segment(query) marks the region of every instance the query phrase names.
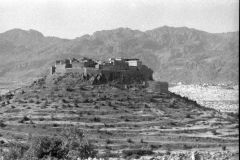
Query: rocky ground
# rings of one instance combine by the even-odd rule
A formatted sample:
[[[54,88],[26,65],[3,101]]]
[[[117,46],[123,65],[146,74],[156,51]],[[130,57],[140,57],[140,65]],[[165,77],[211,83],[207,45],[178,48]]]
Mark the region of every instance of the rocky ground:
[[[196,151],[200,152],[202,156],[219,156],[214,159],[224,159],[225,156],[229,159],[237,159],[239,153],[238,149],[239,141],[239,123],[238,114],[228,113],[223,113],[213,109],[204,107],[193,101],[170,92],[168,93],[150,92],[140,86],[133,85],[126,88],[110,84],[100,85],[91,85],[81,79],[81,75],[76,75],[70,74],[60,77],[44,78],[37,81],[30,86],[24,87],[14,93],[1,97],[0,108],[0,148],[7,148],[9,143],[14,141],[26,143],[29,135],[56,135],[67,126],[74,126],[83,130],[87,137],[94,145],[97,150],[99,155],[107,157],[121,157],[131,159],[149,156],[154,159],[165,159],[161,157],[179,157],[169,159],[179,159],[183,156],[188,157],[192,156],[192,152]]]
[[[197,85],[196,85],[176,85],[178,86],[171,87],[170,90],[172,92],[196,101],[200,104],[207,107],[212,108],[213,108],[222,112],[235,112],[235,113],[239,111],[239,87],[237,86],[230,87],[220,86]]]

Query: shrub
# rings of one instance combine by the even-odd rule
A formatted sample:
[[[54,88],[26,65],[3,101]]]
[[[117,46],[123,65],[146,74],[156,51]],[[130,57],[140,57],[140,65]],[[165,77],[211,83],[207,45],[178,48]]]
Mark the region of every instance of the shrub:
[[[106,142],[107,144],[111,144],[113,142],[109,139],[107,139]]]
[[[222,150],[225,151],[226,150],[226,146],[222,146]]]
[[[105,153],[104,153],[101,155],[97,157],[100,158],[107,159],[111,157],[112,158],[119,158],[120,157],[119,153],[114,153],[109,150],[106,150]]]
[[[24,123],[25,121],[29,121],[31,119],[26,116],[25,116],[18,122],[20,123]]]
[[[185,150],[192,149],[192,146],[187,144],[184,144],[183,147]]]
[[[41,102],[37,100],[35,103],[38,104],[42,103]]]
[[[9,145],[12,147],[10,147],[8,152],[3,153],[3,159],[6,160],[14,160],[18,159],[23,158],[24,154],[29,147],[29,146],[26,145],[21,143],[13,143]]]
[[[0,127],[3,128],[7,126],[3,121],[0,121]]]
[[[31,145],[25,156],[25,157],[29,159],[33,158],[37,158],[39,159],[43,158],[47,156],[49,156],[60,159],[65,157],[67,153],[67,151],[64,146],[64,144],[61,138],[59,137],[41,136],[39,137],[37,137],[33,138]]]
[[[158,145],[154,144],[156,145],[152,144],[149,146],[151,149],[158,149],[162,147],[162,145]]]
[[[214,135],[218,135],[219,134],[216,130],[212,130],[212,134]]]
[[[99,117],[94,117],[93,120],[95,122],[100,122],[101,121]]]
[[[66,129],[65,130],[62,134],[65,140],[66,147],[69,152],[68,153],[67,158],[74,159],[76,156],[82,159],[85,159],[89,157],[95,157],[97,153],[94,149],[93,145],[90,143],[88,141],[85,137],[82,131],[74,127]]]
[[[165,154],[167,155],[171,155],[171,150],[168,148]]]
[[[69,101],[65,99],[62,99],[62,102],[65,103],[69,103]]]
[[[73,90],[74,92],[74,89],[69,87],[65,89],[67,90],[66,91],[72,92]]]
[[[129,143],[133,143],[132,139],[130,138],[128,138],[127,141]]]
[[[29,103],[34,103],[34,101],[35,100],[31,99],[30,98]]]
[[[138,157],[146,155],[151,155],[155,153],[151,150],[145,149],[135,149],[133,150],[123,150],[122,153],[124,158],[135,155],[139,156]]]
[[[58,127],[60,125],[56,123],[55,124],[54,122],[53,127]]]
[[[83,132],[75,128],[72,128],[68,129],[68,128],[58,136],[43,136],[33,137],[29,137],[30,147],[26,147],[17,145],[13,145],[9,152],[8,152],[4,155],[4,159],[9,160],[22,159],[27,160],[50,159],[68,159],[70,160],[79,158],[84,159],[91,157],[95,157],[97,153],[94,149],[93,145],[92,144],[88,142],[83,133]]]
[[[187,114],[186,117],[187,118],[192,118],[191,114]]]
[[[44,121],[46,119],[42,117],[41,118],[40,116],[39,121]]]

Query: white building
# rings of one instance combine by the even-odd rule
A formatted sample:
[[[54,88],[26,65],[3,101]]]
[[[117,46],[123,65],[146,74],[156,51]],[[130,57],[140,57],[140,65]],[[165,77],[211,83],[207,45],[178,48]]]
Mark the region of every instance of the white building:
[[[141,66],[142,62],[141,64],[141,60],[140,62],[139,59],[125,59],[125,61],[129,64],[127,65],[137,67]]]

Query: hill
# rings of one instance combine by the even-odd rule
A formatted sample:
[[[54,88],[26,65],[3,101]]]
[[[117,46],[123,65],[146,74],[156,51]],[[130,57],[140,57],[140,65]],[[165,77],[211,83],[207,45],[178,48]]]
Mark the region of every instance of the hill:
[[[68,127],[75,127],[82,130],[97,151],[99,157],[118,157],[123,156],[123,159],[138,157],[143,155],[147,155],[163,157],[170,156],[179,156],[178,159],[183,156],[187,159],[192,159],[190,154],[181,154],[182,151],[196,150],[207,154],[204,159],[235,159],[238,155],[239,123],[238,114],[228,113],[222,113],[215,110],[198,105],[196,102],[172,93],[149,92],[146,88],[134,87],[127,89],[121,89],[111,84],[97,85],[90,85],[86,82],[82,81],[80,74],[69,74],[61,76],[42,78],[36,81],[29,86],[23,87],[12,94],[8,94],[0,98],[0,148],[8,148],[15,142],[28,143],[29,135],[36,136],[57,136]]]
[[[183,27],[172,27],[165,26],[144,32],[127,28],[121,28],[110,30],[97,31],[92,35],[86,35],[72,39],[62,39],[55,37],[47,37],[38,31],[32,30],[27,31],[19,29],[14,29],[0,34],[0,82],[25,82],[46,73],[50,64],[59,58],[87,56],[93,58],[95,57],[105,59],[111,57],[139,58],[147,65],[153,69],[155,73],[154,78],[158,80],[173,82],[198,83],[238,83],[238,66],[239,48],[238,44],[239,40],[239,32],[221,33],[214,34],[194,29]]]

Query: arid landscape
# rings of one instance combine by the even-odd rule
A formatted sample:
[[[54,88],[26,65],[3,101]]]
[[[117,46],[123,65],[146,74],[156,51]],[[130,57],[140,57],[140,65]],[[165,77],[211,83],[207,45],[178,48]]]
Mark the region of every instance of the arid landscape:
[[[63,76],[57,76],[45,77],[36,81],[30,85],[17,90],[13,93],[1,97],[0,118],[0,134],[2,154],[8,148],[15,142],[28,143],[29,135],[34,136],[56,136],[67,127],[75,127],[83,131],[89,141],[94,147],[97,152],[96,157],[101,158],[144,159],[192,159],[193,155],[207,159],[238,159],[239,153],[239,122],[238,113],[220,112],[214,109],[205,107],[187,98],[170,92],[166,93],[152,92],[142,86],[136,85],[132,85],[126,88],[113,84],[91,85],[86,81],[83,80],[81,74],[66,74]]]
[[[239,160],[239,0],[107,0],[0,0],[0,160]]]
[[[200,104],[209,108],[212,108],[218,110],[222,112],[232,112],[236,113],[239,112],[239,87],[238,85],[230,86],[222,85],[214,86],[208,85],[204,84],[206,85],[177,85],[170,88],[170,91],[174,93],[178,94],[182,96],[187,97],[192,100],[194,100],[199,104]]]

